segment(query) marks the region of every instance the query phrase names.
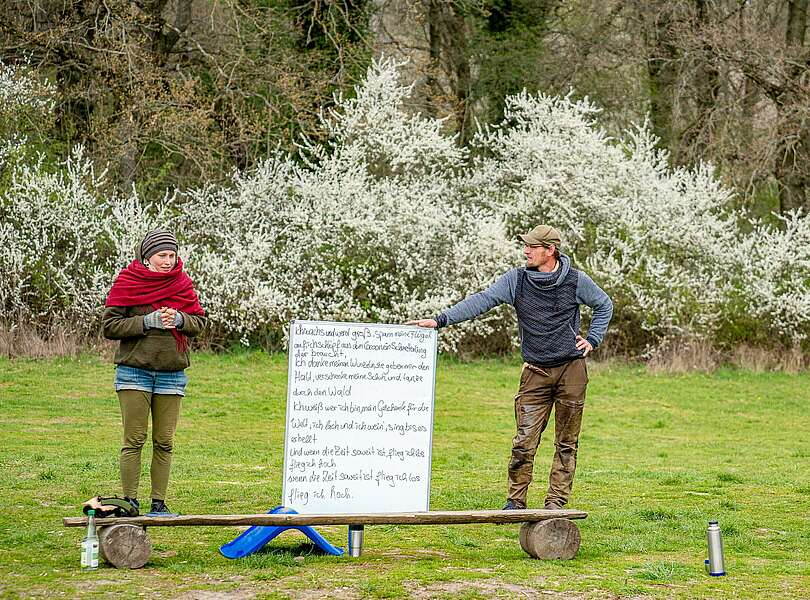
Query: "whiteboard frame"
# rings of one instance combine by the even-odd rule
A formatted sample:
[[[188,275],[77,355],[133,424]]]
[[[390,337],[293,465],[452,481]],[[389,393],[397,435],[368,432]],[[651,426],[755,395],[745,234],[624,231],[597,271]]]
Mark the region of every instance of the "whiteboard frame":
[[[288,418],[290,413],[291,393],[293,370],[291,351],[293,339],[293,329],[296,324],[303,323],[344,326],[392,328],[403,329],[425,329],[417,326],[400,324],[329,321],[295,319],[290,321],[289,330],[287,359],[288,360],[287,400],[285,410],[285,431],[282,478],[281,506],[285,503],[287,484],[287,469],[288,447],[290,432]],[[412,512],[428,512],[430,508],[430,496],[432,477],[432,446],[435,417],[436,373],[438,349],[438,329],[432,329],[434,345],[435,350],[432,357],[432,366],[433,378],[431,392],[431,412],[429,438],[428,459],[427,496],[425,500],[425,510]],[[380,513],[389,512],[380,509]],[[348,514],[346,513],[333,513],[337,514]]]

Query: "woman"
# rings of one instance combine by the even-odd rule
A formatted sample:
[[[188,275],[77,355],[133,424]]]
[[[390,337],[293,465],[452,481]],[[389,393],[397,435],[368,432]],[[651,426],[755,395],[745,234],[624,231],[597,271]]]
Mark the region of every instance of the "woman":
[[[114,360],[116,367],[115,387],[120,401],[124,433],[120,461],[120,470],[124,496],[138,508],[137,496],[141,465],[141,451],[146,439],[148,419],[152,414],[151,510],[148,515],[163,516],[177,516],[167,508],[165,501],[171,465],[174,433],[187,380],[183,370],[189,366],[189,338],[200,334],[206,322],[205,314],[200,306],[190,278],[183,270],[183,263],[177,254],[178,246],[175,236],[167,230],[156,229],[148,233],[136,249],[136,260],[119,273],[106,300],[103,321],[103,337],[120,341]]]

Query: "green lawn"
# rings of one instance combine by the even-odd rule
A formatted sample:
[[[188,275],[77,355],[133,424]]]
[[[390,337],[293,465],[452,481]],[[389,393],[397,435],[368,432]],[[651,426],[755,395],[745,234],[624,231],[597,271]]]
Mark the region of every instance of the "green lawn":
[[[572,561],[537,561],[522,552],[515,525],[367,526],[363,556],[357,559],[319,556],[299,533],[285,533],[260,554],[233,562],[220,557],[217,547],[238,534],[237,528],[160,528],[149,530],[154,547],[151,562],[139,571],[120,571],[105,566],[90,574],[79,571],[80,530],[62,528],[61,516],[80,514],[80,502],[97,493],[118,493],[117,462],[120,428],[112,366],[92,357],[79,360],[0,361],[0,463],[0,596],[78,596],[122,593],[147,597],[220,598],[534,597],[551,598],[800,598],[810,596],[810,375],[760,374],[726,370],[710,375],[652,376],[639,367],[593,365],[572,506],[591,515],[579,523],[583,540],[579,555]],[[286,390],[286,357],[250,353],[230,356],[197,355],[177,435],[168,506],[187,514],[264,512],[280,500]],[[441,358],[439,363],[436,399],[431,508],[450,510],[500,508],[505,498],[506,467],[513,430],[513,400],[520,366],[518,362],[485,361],[463,364]],[[720,520],[726,547],[727,578],[710,578],[703,569],[706,523],[713,518]],[[541,506],[552,449],[549,430],[538,454],[537,483],[530,489],[529,506]],[[333,543],[345,545],[346,527],[320,528]],[[148,495],[146,470],[141,495]]]

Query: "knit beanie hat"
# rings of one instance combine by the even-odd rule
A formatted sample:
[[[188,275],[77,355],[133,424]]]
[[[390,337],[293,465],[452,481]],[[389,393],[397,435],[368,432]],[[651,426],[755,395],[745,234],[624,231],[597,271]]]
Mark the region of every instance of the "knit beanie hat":
[[[162,229],[155,229],[147,233],[140,245],[140,260],[147,260],[153,255],[161,251],[168,250],[178,252],[178,244],[174,235],[169,231]]]

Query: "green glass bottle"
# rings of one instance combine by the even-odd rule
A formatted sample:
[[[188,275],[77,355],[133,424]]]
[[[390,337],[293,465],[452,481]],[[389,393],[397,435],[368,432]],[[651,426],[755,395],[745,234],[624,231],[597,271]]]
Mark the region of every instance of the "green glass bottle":
[[[84,570],[94,570],[98,568],[99,541],[96,529],[95,518],[95,510],[88,510],[87,532],[82,542],[81,553],[81,568]]]

